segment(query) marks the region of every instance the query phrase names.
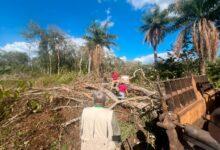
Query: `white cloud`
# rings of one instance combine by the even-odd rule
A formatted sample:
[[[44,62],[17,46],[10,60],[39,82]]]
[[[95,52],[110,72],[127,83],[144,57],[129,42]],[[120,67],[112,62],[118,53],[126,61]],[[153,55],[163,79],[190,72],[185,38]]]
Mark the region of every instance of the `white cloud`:
[[[86,42],[86,40],[82,38],[75,37],[71,37],[68,39],[66,40],[78,47],[85,46]]]
[[[36,55],[38,48],[38,43],[36,42],[31,43],[23,42],[15,42],[13,43],[9,43],[2,47],[0,47],[0,49],[8,52],[9,51],[13,51],[24,52],[28,54],[30,54],[31,57],[37,56]]]
[[[125,56],[123,56],[119,58],[123,61],[127,61],[127,57]]]
[[[160,8],[162,10],[166,9],[169,5],[170,4],[175,2],[175,0],[128,0],[126,1],[134,7],[134,9],[138,10],[136,9],[141,9],[150,4],[151,5],[157,4]]]
[[[107,25],[108,28],[110,28],[114,26],[114,22],[112,21],[111,20],[111,16],[108,16],[105,20],[101,21],[100,20],[100,24],[103,28],[103,26]]]
[[[15,42],[6,44],[5,46],[1,47],[0,46],[0,50],[7,51],[13,51],[24,52],[31,56],[31,57],[35,57],[37,56],[38,48],[38,42],[29,43],[25,42],[21,42],[17,41]],[[78,37],[69,36],[66,40],[68,46],[72,47],[72,46],[76,48],[76,50],[80,50],[79,49],[79,48],[86,45],[86,40],[82,38]],[[115,54],[113,50],[108,48],[104,47],[105,57],[115,57]],[[78,52],[80,51],[76,51]]]
[[[38,46],[38,42],[34,42],[30,43],[26,42],[16,41],[17,42],[9,43],[7,44],[2,47],[0,47],[1,50],[9,52],[10,51],[15,51],[22,52],[26,53],[32,57],[36,57],[37,56]],[[67,40],[68,43],[71,44],[72,44],[77,47],[85,46],[86,42],[87,41],[82,38],[74,37],[69,37]]]
[[[144,64],[150,64],[154,62],[154,54],[150,54],[150,55],[143,56],[135,58],[134,61],[140,62]],[[158,56],[162,58],[162,59],[166,59],[168,56],[168,52],[163,52],[165,53],[158,53]]]
[[[101,21],[97,20],[103,28],[105,26],[107,25],[108,28],[110,28],[114,26],[114,22],[110,19],[112,19],[111,13],[111,9],[109,8],[105,10],[107,16],[106,19],[105,19]]]
[[[109,49],[106,47],[102,48],[104,49],[105,57],[114,58],[115,57],[115,53],[114,53],[113,49]]]

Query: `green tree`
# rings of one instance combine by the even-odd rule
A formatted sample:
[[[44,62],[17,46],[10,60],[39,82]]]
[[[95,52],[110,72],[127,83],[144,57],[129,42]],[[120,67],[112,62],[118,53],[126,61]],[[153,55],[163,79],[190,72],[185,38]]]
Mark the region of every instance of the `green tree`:
[[[170,22],[170,19],[172,19],[168,17],[168,13],[169,12],[165,11],[160,12],[160,10],[158,6],[156,6],[154,10],[150,13],[146,13],[143,17],[142,22],[143,20],[143,25],[140,27],[141,31],[145,33],[145,39],[144,37],[145,42],[149,42],[153,48],[154,54],[154,64],[156,65],[158,60],[157,59],[157,48],[160,42],[164,39],[167,28]]]
[[[14,51],[7,52],[3,51],[0,51],[0,72],[1,74],[5,73],[18,72],[24,71],[24,69],[28,69],[29,66],[28,65],[29,58],[27,54],[25,53]]]
[[[37,40],[35,41],[39,42],[38,51],[38,57],[40,65],[44,70],[45,72],[49,73],[51,72],[51,68],[50,61],[51,59],[49,51],[49,45],[48,47],[49,41],[49,37],[47,31],[42,28],[36,23],[31,21],[28,25],[24,32],[23,31],[23,35],[26,39],[31,40]]]
[[[210,80],[211,78],[211,80],[215,85],[216,86],[219,88],[220,86],[220,58],[218,58],[215,63],[209,63],[207,69],[207,73],[209,77]]]
[[[61,30],[56,27],[50,27],[48,30],[48,38],[49,44],[48,42],[50,52],[54,55],[56,59],[55,58],[56,66],[56,71],[59,76],[60,73],[61,57],[63,51],[65,50],[66,46],[66,40],[65,33],[61,31]]]
[[[60,29],[56,27],[52,27],[52,26],[47,29],[44,29],[40,27],[37,23],[31,22],[30,22],[27,27],[25,31],[23,33],[24,37],[28,39],[29,40],[37,40],[35,41],[39,42],[38,51],[38,57],[40,64],[45,71],[46,72],[49,74],[50,74],[53,72],[57,72],[58,75],[60,72],[60,68],[62,59],[64,52],[63,52],[66,48],[66,38],[65,33],[60,30]]]
[[[87,33],[84,37],[85,40],[87,40],[88,48],[89,46],[89,64],[92,64],[92,68],[96,73],[96,74],[100,75],[100,71],[104,56],[104,49],[105,47],[109,49],[111,48],[109,47],[116,45],[113,41],[116,37],[117,36],[109,33],[108,32],[108,23],[107,23],[103,26],[100,24],[96,22],[93,22],[88,28]],[[90,70],[90,65],[88,66],[89,70]]]
[[[181,50],[184,37],[184,36],[187,32],[191,34],[193,45],[199,58],[200,67],[200,71],[201,75],[206,73],[205,64],[206,61],[214,61],[216,57],[218,46],[219,34],[214,22],[215,20],[219,18],[219,14],[216,12],[219,12],[220,6],[219,1],[217,0],[179,0],[174,4],[170,5],[170,6],[169,10],[174,14],[176,14],[176,18],[170,30],[178,30],[180,29],[181,31],[177,40],[176,45],[174,51],[177,52]]]

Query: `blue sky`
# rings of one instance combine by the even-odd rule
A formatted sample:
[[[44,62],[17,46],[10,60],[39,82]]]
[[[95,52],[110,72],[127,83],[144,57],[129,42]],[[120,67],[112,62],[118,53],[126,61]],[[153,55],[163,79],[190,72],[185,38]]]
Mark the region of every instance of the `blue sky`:
[[[16,43],[25,42],[25,39],[22,38],[21,33],[30,20],[32,20],[38,23],[43,27],[48,27],[48,25],[56,25],[73,37],[78,38],[82,37],[85,33],[86,29],[93,20],[97,20],[101,22],[109,19],[112,23],[110,29],[109,27],[110,32],[116,34],[118,37],[116,41],[118,45],[117,47],[113,47],[114,53],[119,57],[123,56],[130,60],[140,58],[152,54],[152,48],[148,44],[144,44],[143,41],[144,34],[139,31],[139,27],[141,26],[141,17],[144,11],[149,11],[156,2],[162,9],[166,8],[168,4],[172,2],[172,0],[0,0],[1,4],[0,9],[0,48],[4,49],[5,47],[10,46],[16,49]],[[159,53],[163,53],[170,49],[171,45],[176,40],[176,33],[168,35],[164,41],[159,45]]]

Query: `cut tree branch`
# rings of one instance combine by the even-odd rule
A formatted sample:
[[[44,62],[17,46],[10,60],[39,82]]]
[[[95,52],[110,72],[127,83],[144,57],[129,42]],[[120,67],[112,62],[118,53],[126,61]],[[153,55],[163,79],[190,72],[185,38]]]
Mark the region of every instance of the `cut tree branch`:
[[[77,118],[72,119],[60,125],[64,127],[65,127],[75,122],[81,121],[80,120],[81,117],[77,117]]]

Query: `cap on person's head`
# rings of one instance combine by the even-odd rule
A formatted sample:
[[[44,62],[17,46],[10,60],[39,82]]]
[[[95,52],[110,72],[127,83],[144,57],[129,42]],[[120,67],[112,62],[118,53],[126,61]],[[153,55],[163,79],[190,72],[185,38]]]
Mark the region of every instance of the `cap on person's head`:
[[[95,106],[96,104],[103,105],[104,107],[106,100],[106,96],[104,92],[100,91],[97,91],[93,93],[94,101]]]
[[[125,84],[129,84],[130,80],[129,82],[129,76],[127,75],[122,75],[120,79],[120,82]]]

